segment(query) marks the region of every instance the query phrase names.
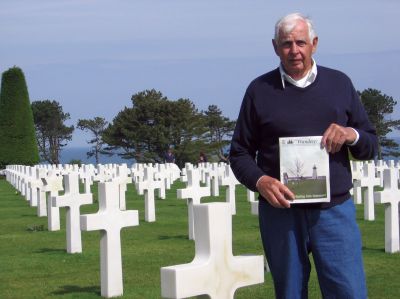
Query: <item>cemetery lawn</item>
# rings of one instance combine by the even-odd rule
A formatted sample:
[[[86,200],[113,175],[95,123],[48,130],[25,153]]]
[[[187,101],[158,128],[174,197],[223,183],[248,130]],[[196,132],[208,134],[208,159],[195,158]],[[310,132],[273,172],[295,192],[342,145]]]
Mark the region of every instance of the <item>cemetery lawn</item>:
[[[297,181],[289,181],[288,186],[288,187],[297,197],[295,198],[302,199],[304,198],[307,199],[319,197],[320,198],[325,197],[326,199],[327,195],[326,179],[322,179],[305,179]]]
[[[27,201],[4,179],[0,179],[0,298],[100,298],[99,232],[82,232],[83,254],[67,254],[65,249],[66,245],[65,226],[65,210],[61,208],[61,231],[47,232],[47,217],[36,217],[36,208],[30,207]],[[156,200],[156,222],[148,223],[144,221],[144,205],[143,196],[138,196],[132,184],[128,185],[127,197],[127,209],[139,210],[139,226],[127,228],[121,230],[124,288],[124,298],[142,298],[146,299],[161,298],[160,267],[188,263],[194,258],[194,241],[188,240],[186,200],[176,199],[176,189],[185,187],[177,181],[167,193],[167,200]],[[381,204],[375,206],[376,221],[363,221],[363,205],[357,205],[357,219],[362,233],[364,262],[366,271],[369,299],[398,298],[400,291],[400,254],[388,254],[384,252],[384,208]],[[263,254],[262,246],[259,234],[257,217],[250,214],[250,205],[246,200],[246,190],[241,186],[236,189],[237,215],[233,216],[233,254]],[[249,299],[274,298],[271,275],[266,272],[265,283],[236,290],[235,298]],[[321,298],[315,270],[313,268],[309,285],[309,298]],[[81,207],[81,214],[94,213],[98,210],[97,199],[97,187],[93,185],[95,204]],[[225,193],[222,187],[218,198],[206,198],[201,202],[224,201]]]

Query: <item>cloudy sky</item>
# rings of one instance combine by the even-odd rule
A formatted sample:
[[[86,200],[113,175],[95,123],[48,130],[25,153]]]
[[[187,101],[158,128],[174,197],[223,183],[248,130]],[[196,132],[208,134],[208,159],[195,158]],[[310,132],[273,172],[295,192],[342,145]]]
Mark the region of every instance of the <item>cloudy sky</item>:
[[[130,97],[137,92],[153,88],[160,91],[170,99],[190,98],[200,110],[205,110],[211,104],[219,105],[225,116],[236,119],[246,86],[253,78],[276,67],[278,62],[271,45],[274,23],[282,16],[288,13],[298,11],[313,17],[319,38],[319,47],[315,56],[317,63],[344,71],[350,76],[357,89],[376,88],[400,101],[400,86],[397,73],[400,68],[400,40],[398,20],[400,1],[394,0],[279,1],[243,0],[108,0],[0,0],[0,71],[2,72],[15,65],[22,68],[26,77],[31,101],[48,99],[58,101],[71,116],[70,124],[76,124],[78,119],[101,116],[110,121],[126,106],[131,106]],[[84,146],[89,136],[76,129],[70,146]],[[393,117],[400,118],[400,107],[397,107]]]

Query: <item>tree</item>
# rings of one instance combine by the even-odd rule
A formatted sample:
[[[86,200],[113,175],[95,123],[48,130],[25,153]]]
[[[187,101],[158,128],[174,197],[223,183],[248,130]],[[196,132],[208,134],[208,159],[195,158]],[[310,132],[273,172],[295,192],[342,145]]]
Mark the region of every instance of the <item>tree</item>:
[[[35,137],[35,131],[27,87],[24,75],[21,69],[17,67],[13,67],[3,73],[2,78],[0,96],[0,168],[4,168],[7,164],[14,164],[33,165],[39,162],[38,146]]]
[[[121,110],[104,132],[103,136],[103,140],[109,145],[108,150],[121,150],[120,156],[127,159],[134,159],[139,162],[162,162],[165,152],[170,148],[174,148],[176,158],[176,162],[179,166],[183,166],[185,162],[196,160],[199,149],[204,143],[202,136],[205,132],[204,124],[201,115],[190,100],[186,99],[179,99],[175,101],[171,101],[164,97],[161,92],[152,89],[143,91],[133,95],[131,99],[132,103],[132,108],[125,107],[122,111]]]
[[[108,124],[108,123],[104,118],[100,117],[96,117],[93,119],[79,119],[77,125],[78,128],[82,130],[91,132],[94,137],[87,142],[92,145],[89,152],[87,152],[87,158],[94,157],[97,165],[99,162],[99,154],[105,154],[109,156],[113,155],[105,150],[105,144],[102,138],[102,135]]]
[[[206,134],[206,137],[210,146],[210,151],[216,153],[219,157],[221,159],[225,158],[224,154],[226,146],[230,144],[230,142],[236,122],[232,121],[228,118],[223,116],[221,110],[215,105],[208,106],[208,110],[204,112],[205,118],[205,125],[207,126],[208,130]]]
[[[393,112],[394,108],[397,103],[393,98],[382,93],[378,90],[369,88],[359,93],[362,102],[368,115],[369,119],[376,129],[378,140],[378,159],[381,159],[386,156],[393,156],[397,157],[400,156],[399,149],[399,145],[394,140],[387,137],[387,135],[395,129],[399,129],[400,125],[400,120],[392,120],[389,115]]]
[[[36,130],[36,135],[42,160],[46,161],[52,164],[59,164],[59,156],[62,148],[72,139],[72,134],[75,126],[66,126],[64,122],[70,118],[69,113],[64,113],[62,107],[57,101],[43,100],[45,101],[36,101],[32,103],[32,108]]]
[[[292,176],[293,177],[298,179],[304,176],[304,162],[303,162],[298,158],[297,157],[293,163],[293,167],[289,169],[289,171]]]

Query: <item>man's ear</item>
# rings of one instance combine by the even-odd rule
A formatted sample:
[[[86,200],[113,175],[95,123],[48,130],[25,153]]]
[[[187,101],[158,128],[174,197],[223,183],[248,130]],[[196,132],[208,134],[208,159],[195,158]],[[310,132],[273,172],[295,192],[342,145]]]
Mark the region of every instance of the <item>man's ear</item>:
[[[274,50],[277,56],[278,55],[279,57],[278,51],[277,47],[278,49],[278,46],[275,40],[276,39],[272,39],[272,43],[274,48]]]
[[[318,43],[318,37],[314,37],[313,41],[312,42],[313,46],[312,53],[314,54],[316,52]]]

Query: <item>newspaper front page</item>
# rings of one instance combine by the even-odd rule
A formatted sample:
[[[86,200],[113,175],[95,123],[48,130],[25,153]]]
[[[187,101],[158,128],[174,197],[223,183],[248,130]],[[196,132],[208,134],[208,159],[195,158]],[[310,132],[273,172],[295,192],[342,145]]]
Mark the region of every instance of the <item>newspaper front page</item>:
[[[321,147],[322,136],[307,136],[305,137],[291,137],[279,138],[280,162],[280,174],[281,182],[287,186],[295,195],[295,199],[291,203],[305,203],[330,202],[329,155],[325,149]]]

